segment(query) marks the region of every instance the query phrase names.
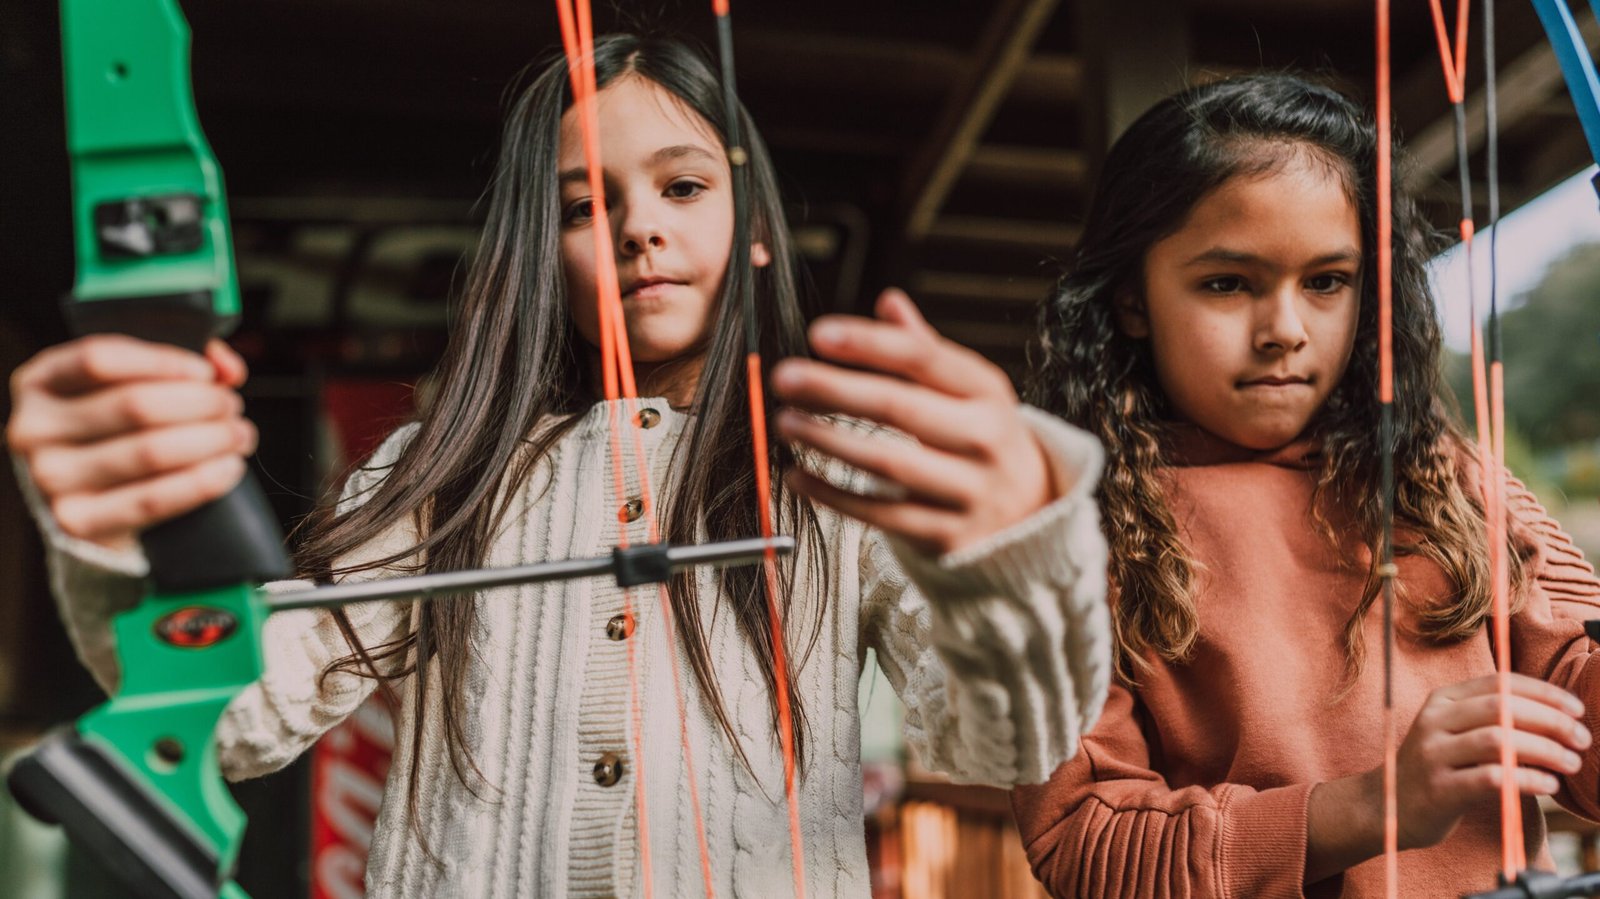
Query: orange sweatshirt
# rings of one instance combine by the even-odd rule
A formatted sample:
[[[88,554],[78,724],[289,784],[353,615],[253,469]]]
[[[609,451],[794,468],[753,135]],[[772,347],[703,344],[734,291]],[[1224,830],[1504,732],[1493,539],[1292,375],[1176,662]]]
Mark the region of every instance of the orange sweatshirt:
[[[1101,720],[1046,784],[1016,789],[1013,804],[1034,871],[1056,897],[1379,897],[1383,895],[1382,858],[1371,860],[1305,888],[1308,797],[1314,785],[1382,765],[1381,604],[1375,603],[1366,621],[1367,664],[1346,695],[1338,695],[1346,665],[1342,629],[1360,600],[1370,555],[1357,538],[1340,552],[1315,530],[1310,514],[1313,480],[1304,444],[1265,455],[1201,437],[1184,441],[1185,463],[1168,469],[1167,496],[1186,546],[1196,561],[1200,635],[1190,662],[1175,665],[1158,659],[1133,690],[1114,684]],[[1600,661],[1590,664],[1596,646],[1583,635],[1582,620],[1600,617],[1600,583],[1581,554],[1520,483],[1511,487],[1512,527],[1531,550],[1524,604],[1512,621],[1514,668],[1572,690],[1585,702],[1591,731],[1600,728]],[[1403,597],[1397,604],[1394,707],[1401,738],[1431,690],[1495,671],[1488,628],[1467,641],[1439,646],[1415,635],[1416,607],[1447,601],[1453,588],[1440,568],[1418,554],[1398,559]],[[1450,897],[1495,886],[1500,854],[1498,801],[1466,817],[1442,844],[1400,854],[1402,897]],[[1580,815],[1600,819],[1600,744],[1598,739],[1557,800]],[[1527,855],[1537,867],[1550,868],[1543,817],[1530,800],[1525,805]]]

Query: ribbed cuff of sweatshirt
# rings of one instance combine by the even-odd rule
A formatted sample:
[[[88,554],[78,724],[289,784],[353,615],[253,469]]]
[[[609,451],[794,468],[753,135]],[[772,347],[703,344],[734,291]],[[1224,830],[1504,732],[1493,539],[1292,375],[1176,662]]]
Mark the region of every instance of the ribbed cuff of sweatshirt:
[[[1298,897],[1304,895],[1308,827],[1307,818],[1309,797],[1315,785],[1307,783],[1261,790],[1239,787],[1230,791],[1221,809],[1221,881],[1226,897]]]
[[[88,566],[106,574],[138,579],[146,577],[149,572],[148,563],[141,548],[116,550],[69,535],[59,525],[31,478],[28,468],[19,456],[12,454],[12,464],[17,483],[29,510],[45,538],[49,549],[71,561]]]
[[[1024,405],[1019,410],[1043,449],[1055,482],[1072,484],[1062,495],[1031,516],[972,545],[933,559],[894,540],[896,553],[909,575],[928,593],[946,603],[964,598],[1029,597],[1030,587],[1042,582],[1055,587],[1071,586],[1085,570],[1098,566],[1093,576],[1102,576],[1105,561],[1101,552],[1090,553],[1088,558],[1077,550],[1087,544],[1069,538],[1082,528],[1098,529],[1098,511],[1092,497],[1103,466],[1103,449],[1096,438],[1049,413]]]

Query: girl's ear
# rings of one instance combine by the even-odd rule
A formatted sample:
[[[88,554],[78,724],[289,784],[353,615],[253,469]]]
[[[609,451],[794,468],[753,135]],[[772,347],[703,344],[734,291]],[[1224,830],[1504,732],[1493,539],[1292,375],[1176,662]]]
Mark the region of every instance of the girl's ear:
[[[1146,308],[1142,298],[1136,290],[1125,289],[1118,292],[1114,301],[1117,324],[1125,336],[1135,339],[1144,339],[1150,336],[1150,328]]]
[[[759,268],[763,268],[770,264],[772,260],[770,252],[762,242],[756,241],[751,243],[751,261],[753,266]]]

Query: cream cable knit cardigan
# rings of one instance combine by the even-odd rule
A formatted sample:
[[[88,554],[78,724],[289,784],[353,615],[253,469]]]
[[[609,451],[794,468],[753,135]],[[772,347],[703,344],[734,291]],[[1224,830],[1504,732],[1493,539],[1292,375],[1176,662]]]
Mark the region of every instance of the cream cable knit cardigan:
[[[1105,602],[1106,550],[1092,497],[1102,458],[1097,441],[1047,414],[1023,407],[1053,466],[1076,479],[1070,492],[1028,520],[959,553],[927,559],[857,522],[821,509],[821,554],[834,584],[820,632],[797,677],[809,724],[807,765],[799,788],[808,891],[816,897],[870,895],[863,829],[857,686],[869,646],[906,705],[906,736],[921,760],[964,781],[1004,785],[1043,781],[1068,756],[1099,713],[1109,682],[1109,620]],[[626,645],[606,625],[624,606],[616,585],[593,579],[494,590],[480,595],[464,732],[488,786],[463,787],[447,758],[435,699],[430,701],[419,769],[417,821],[437,860],[418,850],[406,807],[412,743],[399,739],[369,862],[367,889],[376,897],[637,897],[642,891],[633,791],[640,767],[631,752]],[[792,888],[780,750],[771,732],[765,681],[726,611],[710,616],[708,640],[725,703],[757,775],[744,768],[696,690],[679,647],[666,642],[654,591],[639,590],[633,635],[638,656],[647,801],[656,897],[704,896],[668,653],[677,653],[717,895],[759,899],[789,895]],[[348,648],[326,612],[303,609],[271,616],[263,636],[266,674],[231,703],[216,734],[221,766],[231,780],[263,775],[287,764],[370,695],[371,680],[317,675]],[[489,564],[497,566],[607,553],[626,526],[632,543],[646,539],[645,521],[621,524],[610,475],[609,408],[600,403],[562,440],[519,495],[520,508],[494,543]],[[81,659],[109,692],[120,682],[107,619],[138,600],[146,565],[141,553],[114,553],[62,534],[31,496],[48,539],[52,586]],[[685,417],[660,401],[644,400],[661,417],[640,431],[654,485],[664,484]],[[371,603],[349,610],[368,646],[399,636],[411,622],[409,603]],[[414,431],[398,431],[346,485],[345,502],[359,502]],[[792,621],[811,621],[819,598],[800,565]],[[622,778],[612,786],[597,783],[596,760],[607,752],[622,758]],[[416,714],[407,691],[398,732],[409,734]],[[409,535],[395,532],[372,550],[380,553]],[[702,597],[715,593],[706,571]]]

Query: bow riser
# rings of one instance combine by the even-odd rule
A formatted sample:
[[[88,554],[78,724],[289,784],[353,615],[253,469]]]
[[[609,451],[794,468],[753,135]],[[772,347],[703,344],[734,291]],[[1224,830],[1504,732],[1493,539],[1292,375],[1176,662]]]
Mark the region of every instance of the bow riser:
[[[237,319],[240,307],[221,172],[197,122],[189,76],[190,29],[171,0],[62,0],[62,20],[69,152],[72,156],[77,279],[68,311],[79,331],[150,332],[153,323],[143,314],[151,308],[182,309],[180,329],[150,336],[196,348],[205,338],[227,332]],[[170,313],[155,325],[177,325]]]
[[[8,782],[28,809],[61,825],[143,897],[244,896],[229,882],[246,822],[220,777],[213,736],[227,703],[262,674],[259,634],[266,608],[254,584],[288,575],[281,533],[254,479],[249,476],[225,498],[148,531],[141,537],[150,565],[153,592],[112,622],[123,679],[117,694],[18,763]],[[190,30],[174,0],[62,0],[61,18],[77,276],[64,312],[77,333],[116,332],[201,350],[209,339],[230,331],[239,318],[239,299],[221,172],[199,127],[189,77]]]

